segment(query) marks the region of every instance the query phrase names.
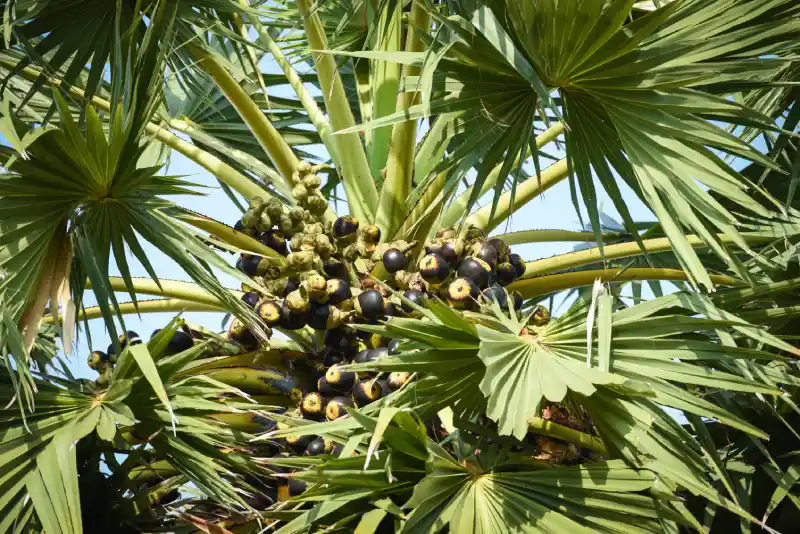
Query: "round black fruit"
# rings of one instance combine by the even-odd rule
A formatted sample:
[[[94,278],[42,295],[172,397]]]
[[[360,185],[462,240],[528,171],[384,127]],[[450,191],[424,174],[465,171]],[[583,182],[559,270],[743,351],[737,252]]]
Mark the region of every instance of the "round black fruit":
[[[286,284],[282,292],[282,296],[285,297],[289,294],[296,290],[300,287],[300,281],[294,278],[290,278],[286,280]]]
[[[324,264],[323,268],[325,275],[329,278],[333,278],[345,280],[348,278],[348,274],[346,264],[342,262],[333,260],[329,262]]]
[[[166,355],[174,355],[189,349],[194,345],[192,336],[182,331],[179,330],[174,333],[167,346],[166,351]]]
[[[347,415],[347,407],[353,408],[355,405],[351,398],[344,396],[336,396],[329,401],[326,408],[326,416],[328,420],[332,421]]]
[[[345,355],[341,352],[331,347],[326,347],[323,352],[323,365],[327,368],[333,366],[333,365],[344,364],[346,361]]]
[[[247,292],[242,295],[241,300],[249,306],[255,308],[258,303],[259,299],[258,293],[251,292]]]
[[[452,242],[446,241],[441,246],[438,252],[442,257],[449,265],[453,266],[458,263],[459,256]]]
[[[336,238],[342,238],[351,235],[358,231],[359,222],[356,218],[349,216],[343,216],[338,218],[337,218],[333,225],[333,233]]]
[[[310,307],[308,323],[311,327],[317,330],[325,330],[327,327],[327,323],[331,313],[331,306],[327,304],[312,303],[312,306]]]
[[[393,316],[397,315],[397,306],[393,303],[392,302],[387,300],[386,303],[385,315],[388,316]]]
[[[407,290],[403,295],[407,300],[416,305],[420,307],[425,307],[425,295],[422,291],[414,290]],[[402,306],[402,310],[406,313],[411,313],[415,310],[410,305],[404,302]]]
[[[101,366],[103,362],[107,361],[108,357],[107,354],[101,351],[93,351],[89,356],[87,360],[88,365],[91,369],[96,370]]]
[[[438,254],[429,254],[420,261],[419,268],[420,275],[427,281],[435,284],[443,282],[447,277],[449,275],[450,269],[444,258]]]
[[[524,300],[522,296],[519,292],[515,292],[513,293],[514,303],[514,307],[516,310],[520,310],[524,304]]]
[[[122,334],[118,337],[121,348],[124,348],[129,344],[132,346],[137,345],[142,343],[142,341],[137,333],[133,331],[129,331],[124,334]]]
[[[281,309],[281,318],[279,326],[288,330],[298,330],[307,324],[309,315],[308,311],[303,312],[291,310],[284,300]]]
[[[369,379],[358,383],[353,388],[352,393],[356,406],[362,407],[380,399],[383,393],[381,385],[375,379]]]
[[[230,324],[228,332],[231,339],[246,347],[252,347],[258,345],[258,340],[250,329],[238,319],[234,319]]]
[[[298,453],[302,452],[305,450],[312,440],[311,436],[290,435],[285,438],[287,445],[293,450]]]
[[[265,231],[259,235],[258,240],[262,243],[280,254],[285,255],[288,253],[286,240],[284,234],[275,229]]]
[[[406,269],[408,265],[408,262],[404,254],[398,248],[389,248],[384,252],[383,259],[384,266],[389,273],[394,273],[398,271]]]
[[[257,306],[256,311],[258,315],[269,327],[277,324],[281,321],[282,313],[282,308],[281,304],[273,300],[265,300]]]
[[[454,307],[461,308],[471,308],[480,294],[480,289],[474,281],[468,278],[458,278],[448,286],[447,295],[448,302]]]
[[[317,386],[318,392],[322,395],[326,397],[333,397],[341,394],[334,388],[334,387],[328,384],[326,379],[324,375],[317,380]]]
[[[509,285],[514,282],[517,278],[517,271],[513,264],[509,263],[500,263],[496,268],[495,273],[497,281],[500,285],[505,286]]]
[[[491,238],[486,240],[485,244],[493,247],[497,252],[499,258],[505,257],[507,255],[509,248],[507,244],[502,240],[498,238]]]
[[[384,315],[386,306],[385,301],[381,293],[376,290],[368,290],[359,294],[357,301],[361,315],[367,319],[376,320]]]
[[[519,254],[511,253],[509,256],[509,262],[513,265],[515,269],[517,274],[517,278],[522,277],[525,273],[526,267],[524,261]]]
[[[488,284],[490,272],[491,270],[488,264],[476,258],[465,258],[460,264],[457,271],[458,278],[467,278],[473,281],[480,288],[485,288]]]
[[[484,290],[482,294],[484,299],[488,301],[496,301],[501,308],[505,308],[507,303],[507,294],[505,290],[500,285],[494,284],[488,288]]]
[[[410,378],[410,373],[406,372],[394,372],[390,374],[388,380],[388,384],[391,390],[395,391],[402,387]]]
[[[373,361],[374,359],[372,356],[373,349],[367,349],[361,351],[357,353],[353,360],[353,363],[360,364],[367,363]]]
[[[370,350],[370,361],[376,361],[376,360],[388,357],[389,353],[389,347],[378,347]]]
[[[347,392],[351,390],[357,381],[357,376],[356,372],[342,370],[340,365],[334,365],[328,369],[325,375],[326,382],[332,387],[338,391],[343,392]]]
[[[259,267],[262,258],[258,256],[246,254],[242,256],[241,261],[241,271],[245,274],[249,276],[257,276],[259,273]]]
[[[324,345],[338,351],[345,352],[352,351],[354,339],[354,335],[341,328],[337,328],[335,329],[327,330],[324,337]]]
[[[328,296],[328,302],[333,305],[336,305],[349,299],[352,298],[352,294],[351,289],[347,282],[341,279],[333,278],[327,281],[326,289]]]
[[[400,347],[403,341],[399,339],[392,339],[388,344],[387,350],[389,355],[393,355],[402,352],[402,350]]]
[[[324,419],[325,409],[325,400],[318,392],[311,392],[304,396],[300,404],[301,413],[305,419],[318,420]]]
[[[305,451],[303,455],[312,456],[318,456],[326,454],[326,444],[325,440],[321,438],[317,438],[310,442]]]
[[[492,246],[487,244],[483,244],[476,255],[476,257],[482,260],[488,264],[492,269],[496,266],[498,258],[498,254],[496,248]]]

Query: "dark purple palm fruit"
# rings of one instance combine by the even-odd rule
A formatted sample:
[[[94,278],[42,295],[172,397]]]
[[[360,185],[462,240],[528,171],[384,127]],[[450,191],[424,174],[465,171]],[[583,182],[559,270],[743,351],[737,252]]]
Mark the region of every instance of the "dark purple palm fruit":
[[[337,218],[333,225],[333,234],[336,239],[347,240],[354,239],[359,227],[359,222],[356,218],[349,216],[343,216],[338,218]]]
[[[241,300],[245,303],[252,308],[256,307],[259,301],[259,297],[257,293],[251,292],[247,292],[242,295]]]
[[[322,266],[326,276],[330,279],[336,279],[347,280],[348,276],[347,267],[345,263],[340,261],[334,260],[330,260]]]
[[[423,257],[419,264],[419,270],[420,274],[425,281],[434,284],[440,284],[448,277],[450,270],[448,263],[438,254],[433,253]]]
[[[290,278],[286,280],[286,285],[285,285],[281,296],[285,297],[300,287],[300,281],[294,278]]]
[[[467,278],[473,281],[480,289],[487,287],[491,271],[491,267],[481,259],[469,257],[463,260],[459,265],[457,272],[457,276],[461,278]]]
[[[325,418],[325,406],[326,402],[323,396],[316,392],[311,392],[304,396],[301,402],[300,407],[303,418],[319,421]]]
[[[234,230],[242,233],[251,237],[256,237],[257,233],[256,229],[246,227],[242,221],[243,220],[238,220],[233,227]]]
[[[297,330],[303,327],[307,324],[309,316],[308,310],[304,311],[300,311],[292,310],[284,300],[281,309],[281,318],[279,324],[280,327],[288,330]]]
[[[241,265],[239,269],[245,274],[249,276],[257,276],[262,274],[265,272],[266,264],[262,264],[262,257],[260,256],[246,254],[241,257]]]
[[[497,264],[498,256],[497,250],[492,246],[485,243],[479,248],[477,254],[476,252],[476,257],[482,260],[488,264],[493,271]]]
[[[407,290],[403,295],[405,299],[416,305],[420,307],[425,307],[426,299],[425,295],[422,291],[412,290]],[[415,311],[412,306],[404,302],[402,305],[402,311],[407,314],[411,314]]]
[[[260,242],[284,256],[288,254],[288,250],[285,235],[278,230],[274,229],[270,229],[260,234],[258,238]]]
[[[352,408],[356,406],[350,397],[338,395],[332,398],[328,403],[326,409],[326,418],[330,421],[338,419],[347,415],[347,408]]]
[[[269,326],[277,325],[281,321],[282,313],[282,303],[272,300],[265,300],[260,302],[256,308],[257,315]]]
[[[385,299],[379,291],[372,289],[370,289],[359,294],[356,300],[356,309],[360,315],[369,320],[376,320],[384,316],[386,307]]]
[[[520,310],[524,304],[524,300],[522,296],[519,292],[516,291],[513,293],[514,305],[515,310]]]
[[[328,302],[333,305],[336,305],[349,299],[352,298],[352,292],[350,287],[346,281],[338,278],[328,279],[326,285],[326,289],[328,297]]]
[[[352,392],[353,398],[356,404],[359,408],[367,405],[379,399],[383,396],[383,391],[379,381],[372,379],[366,379],[354,385]]]
[[[383,263],[386,271],[392,274],[398,271],[406,269],[408,265],[408,262],[404,254],[398,248],[388,248],[383,255]]]
[[[504,288],[497,284],[493,284],[482,292],[482,296],[485,300],[489,302],[493,300],[496,301],[501,308],[505,309],[507,302],[507,294]]]
[[[514,282],[518,277],[516,268],[512,264],[507,262],[508,263],[502,263],[498,265],[495,270],[495,276],[498,283],[502,286],[507,286]]]
[[[480,294],[480,290],[475,282],[468,278],[459,278],[450,283],[447,290],[447,298],[448,302],[452,307],[462,309],[468,309],[472,308]]]
[[[508,258],[510,263],[514,266],[517,274],[517,278],[521,278],[525,274],[526,268],[524,260],[522,259],[520,255],[514,253],[510,253]]]
[[[331,312],[331,304],[312,302],[309,308],[309,314],[308,323],[314,330],[326,330]]]
[[[446,241],[442,243],[442,244],[438,252],[447,263],[452,267],[458,264],[460,256],[457,250],[453,241]]]

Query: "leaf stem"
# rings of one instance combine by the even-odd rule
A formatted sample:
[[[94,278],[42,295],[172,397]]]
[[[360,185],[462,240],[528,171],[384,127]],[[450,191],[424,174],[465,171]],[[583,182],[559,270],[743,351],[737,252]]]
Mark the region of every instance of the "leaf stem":
[[[563,273],[536,277],[518,281],[508,286],[508,291],[519,291],[523,298],[527,299],[549,294],[564,290],[592,285],[598,279],[604,282],[620,282],[638,280],[677,280],[684,281],[689,280],[684,270],[661,268],[613,268]],[[742,281],[732,277],[721,275],[710,275],[711,279],[714,284],[730,286],[741,286],[746,284]]]
[[[511,191],[507,191],[500,196],[493,219],[490,221],[492,207],[490,203],[480,208],[467,218],[467,226],[475,226],[489,232],[505,221],[518,210],[542,193],[560,182],[569,175],[567,161],[565,157],[544,170],[539,176],[531,177],[524,181],[516,187],[513,206],[511,202]]]
[[[311,0],[297,0],[296,4],[303,18],[306,34],[312,53],[318,78],[331,124],[335,131],[344,130],[356,125],[345,90],[333,56],[327,53],[328,47],[327,38],[318,13],[312,6]],[[341,172],[346,195],[351,214],[369,224],[375,220],[375,211],[379,201],[378,193],[371,172],[365,151],[357,132],[346,134],[336,134],[337,151],[342,164]]]
[[[526,263],[526,273],[520,278],[524,279],[565,270],[602,261],[612,260],[645,254],[638,242],[627,242],[604,246],[602,249],[596,247],[537,260]],[[673,250],[669,238],[663,237],[644,240],[642,244],[646,253],[659,253]],[[745,233],[740,236],[747,242],[752,243],[768,242],[775,239],[776,235],[752,234]],[[691,247],[702,248],[708,246],[698,235],[687,235],[686,238]],[[733,239],[724,234],[718,234],[718,239],[723,243],[734,243]]]
[[[528,421],[529,429],[536,433],[564,440],[595,451],[604,456],[609,456],[609,452],[600,438],[591,435],[539,417],[533,417]]]
[[[169,298],[163,299],[143,301],[138,301],[138,307],[132,302],[120,303],[118,307],[119,313],[124,315],[133,314],[156,313],[202,311],[218,312],[225,311],[224,307],[203,303],[194,302],[186,300]],[[99,306],[87,308],[81,312],[79,319],[83,319],[90,320],[98,318],[102,318],[102,312]],[[45,323],[52,323],[52,317],[45,317],[42,322]]]
[[[550,242],[595,242],[596,236],[594,232],[589,232],[573,231],[553,229],[539,229],[535,230],[531,230],[507,233],[494,236],[509,245]],[[608,233],[604,233],[600,235],[604,241],[619,239],[627,234]]]
[[[289,188],[292,187],[292,175],[298,169],[300,162],[289,145],[258,106],[237,81],[215,56],[201,47],[189,42],[188,46],[197,59],[199,64],[211,77],[225,96],[235,108],[242,119],[256,138],[269,157]]]
[[[417,131],[417,120],[407,120],[393,126],[386,166],[387,171],[386,178],[381,191],[379,207],[376,217],[376,225],[380,228],[385,239],[390,238],[401,223],[406,213],[406,200],[411,190],[413,170],[415,165],[414,154]],[[430,15],[423,6],[422,0],[413,0],[410,14],[405,47],[407,52],[420,52],[424,50],[424,44],[416,30],[427,31],[430,27]],[[396,110],[406,110],[419,101],[419,92],[403,92],[398,95]],[[421,67],[406,65],[403,68],[403,78],[420,75]]]

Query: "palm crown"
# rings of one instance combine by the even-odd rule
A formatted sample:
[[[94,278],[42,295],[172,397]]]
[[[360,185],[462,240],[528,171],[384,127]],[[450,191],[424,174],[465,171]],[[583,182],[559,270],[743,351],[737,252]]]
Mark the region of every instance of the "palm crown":
[[[151,0],[4,0],[0,129],[5,171],[0,178],[0,344],[4,360],[0,441],[0,532],[506,532],[789,531],[798,520],[797,407],[791,396],[800,381],[793,328],[799,279],[794,259],[800,221],[796,206],[800,6],[792,0],[586,0],[349,0],[345,1]],[[211,174],[243,215],[229,225],[180,206],[181,195],[198,195],[193,180],[161,172],[171,151],[187,157]],[[529,228],[502,233],[513,214],[567,180],[576,212],[588,218],[582,231]],[[107,350],[84,354],[97,380],[74,379],[56,347],[70,355],[77,335],[93,319],[102,319],[112,339]],[[125,326],[126,314],[155,312],[178,314],[145,342]],[[590,240],[593,246],[546,258],[521,258],[523,244]],[[144,242],[159,249],[186,273],[185,280],[165,280],[147,256]],[[223,334],[183,320],[185,311],[219,311],[231,315]],[[619,228],[606,228],[598,199],[607,194],[621,218]],[[628,204],[636,197],[657,221],[635,221]],[[571,304],[560,314],[541,304],[556,296]],[[242,288],[223,287],[219,274],[237,278]],[[130,257],[149,277],[132,277]],[[281,73],[264,72],[267,60]]]

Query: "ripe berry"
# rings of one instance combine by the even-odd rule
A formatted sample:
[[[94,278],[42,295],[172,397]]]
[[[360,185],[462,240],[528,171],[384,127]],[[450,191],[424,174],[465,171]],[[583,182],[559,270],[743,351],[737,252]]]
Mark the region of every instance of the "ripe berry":
[[[442,283],[447,277],[449,275],[450,269],[446,261],[439,254],[431,254],[426,256],[420,261],[419,268],[420,275],[427,281],[431,283]]]
[[[247,292],[242,295],[241,300],[249,306],[255,308],[258,303],[259,299],[258,293],[251,292]]]
[[[322,438],[317,438],[309,443],[309,444],[304,452],[304,455],[311,456],[319,456],[328,453],[332,447],[329,442],[327,442]]]
[[[316,420],[320,420],[324,418],[325,410],[325,400],[318,392],[311,392],[303,397],[300,407],[302,414],[305,419]]]
[[[338,218],[337,218],[333,225],[333,233],[336,238],[343,238],[356,233],[359,226],[359,222],[356,218],[349,216],[343,216]]]
[[[89,356],[87,360],[88,365],[91,369],[96,370],[102,365],[102,363],[108,360],[108,356],[104,352],[100,351],[93,351]]]
[[[521,294],[520,293],[515,291],[513,294],[514,302],[514,306],[515,310],[520,310],[524,304],[524,300]]]
[[[279,325],[282,328],[289,330],[297,330],[306,325],[309,317],[309,311],[292,311],[284,300],[281,309],[281,317]]]
[[[336,396],[330,400],[326,408],[326,418],[331,421],[347,415],[347,407],[353,408],[355,405],[351,398],[344,396]]]
[[[333,278],[327,281],[326,285],[326,289],[328,296],[328,302],[333,305],[335,305],[351,298],[352,294],[350,287],[345,280]]]
[[[458,261],[459,255],[456,250],[452,242],[446,240],[441,246],[438,252],[447,263],[452,266],[456,265]]]
[[[375,379],[368,379],[356,384],[353,389],[353,396],[356,406],[362,407],[381,398],[383,393],[381,385]]]
[[[517,273],[517,278],[522,277],[525,273],[526,268],[524,260],[522,259],[520,255],[513,253],[509,254],[509,261],[514,267]]]
[[[258,340],[248,327],[238,319],[234,319],[230,324],[228,332],[230,339],[235,341],[246,347],[253,347],[258,345]]]
[[[192,336],[182,331],[179,330],[174,333],[167,346],[166,351],[166,355],[174,355],[189,349],[193,347],[194,345]]]
[[[245,274],[249,276],[256,276],[263,273],[262,257],[254,255],[244,254],[241,259],[241,265],[240,270]]]
[[[320,304],[315,302],[310,306],[308,323],[311,327],[317,330],[326,330],[331,311],[331,306],[328,304]]]
[[[505,308],[507,301],[507,292],[500,286],[495,284],[484,290],[482,294],[484,299],[488,301],[494,300],[498,303],[501,308]]]
[[[260,234],[258,239],[262,243],[282,255],[288,254],[288,250],[285,235],[278,230],[272,229]]]
[[[398,339],[392,339],[388,344],[388,351],[387,353],[391,355],[401,353],[400,345],[402,344],[402,340]]]
[[[353,347],[354,335],[341,328],[337,328],[335,329],[327,330],[324,337],[324,344],[325,346],[340,352],[347,352],[351,351]]]
[[[273,300],[266,300],[257,305],[256,312],[258,315],[269,327],[277,324],[281,321],[281,311],[282,307],[281,304]]]
[[[465,258],[460,264],[457,271],[458,277],[471,279],[480,288],[484,288],[488,285],[489,277],[491,270],[490,266],[480,259],[472,258]]]
[[[282,292],[282,296],[285,297],[289,294],[296,290],[300,287],[300,281],[294,278],[290,278],[286,280],[286,284]]]
[[[129,344],[132,346],[137,345],[142,343],[142,341],[137,333],[133,331],[128,331],[128,332],[119,336],[119,341],[121,348],[125,348]]]
[[[381,293],[376,290],[368,290],[359,294],[357,301],[357,309],[364,318],[371,320],[376,320],[384,315],[386,307],[385,301]]]
[[[343,280],[347,280],[348,276],[347,268],[345,263],[338,261],[333,260],[329,262],[324,264],[323,269],[325,274],[330,278],[338,278]]]
[[[497,250],[491,245],[483,244],[476,255],[476,257],[482,260],[488,264],[492,269],[496,266],[498,258]]]
[[[341,352],[330,347],[326,347],[323,351],[323,364],[326,368],[334,365],[346,363],[345,355]]]
[[[288,446],[296,452],[299,453],[305,450],[310,442],[312,441],[312,436],[304,436],[292,435],[286,437],[285,440]]]
[[[407,300],[416,305],[421,307],[425,307],[425,295],[423,292],[415,290],[407,290],[403,295]],[[403,302],[402,309],[405,313],[411,313],[415,310],[409,305]]]
[[[497,266],[495,273],[497,281],[500,285],[505,286],[509,285],[514,282],[517,278],[517,271],[513,264],[509,263],[502,263]]]
[[[355,384],[357,379],[357,374],[353,371],[343,371],[339,365],[334,365],[328,369],[325,375],[326,382],[337,391],[346,392],[351,390]]]
[[[389,273],[394,273],[398,271],[406,269],[408,265],[408,262],[404,254],[398,248],[388,248],[383,255],[383,262],[384,266]]]
[[[319,393],[324,396],[328,397],[332,397],[336,396],[340,394],[334,387],[327,383],[325,376],[323,376],[318,379],[317,384],[317,388]]]
[[[395,391],[404,385],[408,381],[410,377],[410,373],[406,372],[394,372],[389,375],[388,384],[391,390]]]
[[[475,282],[468,278],[458,278],[448,286],[447,295],[448,302],[455,308],[470,308],[474,303],[480,294],[480,290]]]

